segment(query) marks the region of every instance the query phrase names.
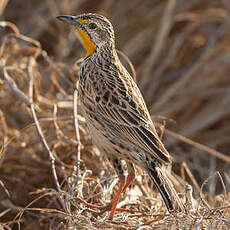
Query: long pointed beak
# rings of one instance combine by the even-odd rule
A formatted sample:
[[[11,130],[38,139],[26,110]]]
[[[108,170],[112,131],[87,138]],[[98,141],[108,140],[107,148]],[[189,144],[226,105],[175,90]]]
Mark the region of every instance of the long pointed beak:
[[[80,24],[77,20],[77,17],[68,15],[59,15],[61,16],[57,16],[57,20],[58,19],[65,22],[69,24],[71,24],[79,28],[82,28],[81,22]]]

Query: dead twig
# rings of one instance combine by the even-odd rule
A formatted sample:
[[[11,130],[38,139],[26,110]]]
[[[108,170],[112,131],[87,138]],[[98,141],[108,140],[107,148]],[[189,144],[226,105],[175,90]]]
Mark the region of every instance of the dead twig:
[[[54,155],[50,149],[50,148],[44,136],[41,128],[35,111],[35,107],[33,101],[33,89],[34,83],[33,68],[35,64],[35,59],[32,57],[31,56],[29,63],[28,71],[30,79],[29,86],[29,98],[30,106],[33,118],[40,138],[45,148],[48,153],[50,160],[51,164],[51,168],[57,190],[59,194],[59,199],[63,205],[63,202],[61,198],[60,197],[61,188],[59,183],[56,171],[55,163],[55,159]],[[64,204],[63,206],[65,207]]]
[[[227,156],[220,152],[210,148],[209,147],[194,141],[181,135],[167,129],[165,129],[165,133],[177,139],[195,147],[199,149],[224,161],[227,163],[230,163],[230,157]],[[159,127],[159,124],[158,125]]]
[[[81,145],[79,129],[78,122],[78,114],[77,116],[78,110],[77,111],[78,103],[78,85],[77,85],[75,90],[74,91],[74,109],[73,107],[74,115],[74,119],[75,131],[76,139],[78,143],[77,150],[77,157],[75,165],[74,166],[73,177],[74,181],[76,176],[77,191],[77,195],[81,197],[83,197],[82,192],[83,184],[81,183],[80,176],[80,169],[81,149]]]

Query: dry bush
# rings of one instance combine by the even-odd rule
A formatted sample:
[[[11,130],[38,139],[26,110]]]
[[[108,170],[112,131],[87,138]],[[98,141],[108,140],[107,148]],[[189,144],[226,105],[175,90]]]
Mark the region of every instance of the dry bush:
[[[229,188],[230,181],[229,170],[230,156],[229,152],[230,142],[230,64],[229,48],[230,26],[230,3],[226,0],[219,1],[211,0],[196,1],[178,0],[161,1],[157,0],[107,1],[103,0],[91,1],[87,0],[49,1],[27,0],[15,1],[0,2],[0,12],[4,12],[4,20],[0,22],[0,138],[1,142],[0,149],[1,156],[0,167],[0,210],[1,226],[7,229],[72,229],[230,229],[230,197]],[[83,201],[94,204],[101,204],[110,199],[112,189],[117,189],[117,179],[110,165],[92,144],[79,106],[76,121],[73,115],[73,94],[78,77],[79,65],[74,62],[83,55],[81,45],[76,40],[74,31],[54,18],[60,14],[78,14],[83,12],[98,12],[108,17],[114,25],[117,47],[127,55],[135,66],[138,85],[142,91],[154,120],[171,154],[174,158],[173,173],[169,174],[185,204],[188,213],[168,215],[159,195],[145,174],[137,168],[137,177],[133,185],[122,197],[119,207],[133,210],[133,212],[117,212],[113,222],[107,220],[108,214],[96,218]],[[76,167],[80,149],[81,155],[80,168]],[[76,136],[75,125],[80,133],[80,143]],[[121,57],[125,65],[130,69],[125,60]]]

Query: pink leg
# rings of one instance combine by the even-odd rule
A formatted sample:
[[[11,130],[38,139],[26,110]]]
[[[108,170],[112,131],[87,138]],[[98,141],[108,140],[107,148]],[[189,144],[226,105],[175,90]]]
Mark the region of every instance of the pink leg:
[[[113,219],[115,210],[121,194],[124,190],[125,184],[126,186],[125,180],[125,176],[122,176],[120,179],[120,185],[118,191],[114,197],[112,199],[110,203],[111,204],[111,208],[109,218],[111,220]]]

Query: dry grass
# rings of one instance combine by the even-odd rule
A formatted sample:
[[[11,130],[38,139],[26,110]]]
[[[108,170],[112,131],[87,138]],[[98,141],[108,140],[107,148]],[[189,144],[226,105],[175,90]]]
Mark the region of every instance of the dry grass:
[[[101,0],[53,1],[20,0],[0,2],[0,9],[4,12],[5,20],[0,22],[0,151],[0,228],[11,229],[143,229],[230,229],[230,173],[229,169],[230,157],[229,151],[230,143],[230,57],[229,53],[230,23],[230,4],[227,0],[217,1],[213,0],[193,1],[181,0],[159,1],[155,0],[109,1]],[[75,32],[54,18],[60,13],[79,14],[83,12],[99,12],[109,17],[114,25],[117,36],[117,48],[125,52],[135,66],[137,81],[143,93],[154,120],[171,154],[174,158],[173,172],[169,174],[187,209],[185,214],[168,215],[159,195],[146,175],[137,167],[137,177],[133,185],[122,197],[118,207],[133,210],[129,212],[117,212],[113,221],[109,221],[107,213],[99,217],[94,216],[91,208],[84,203],[102,204],[109,200],[116,185],[117,179],[110,165],[91,143],[80,108],[73,113],[73,95],[78,76],[79,67],[75,62],[82,54],[80,44],[75,39]],[[125,58],[121,58],[126,65]],[[78,168],[80,154],[81,160]]]

